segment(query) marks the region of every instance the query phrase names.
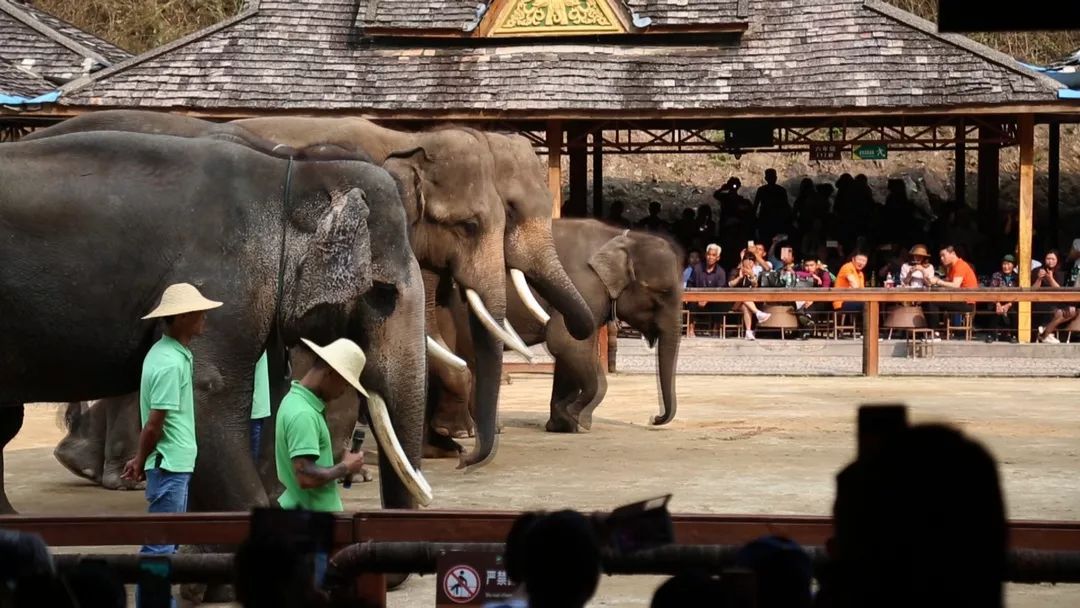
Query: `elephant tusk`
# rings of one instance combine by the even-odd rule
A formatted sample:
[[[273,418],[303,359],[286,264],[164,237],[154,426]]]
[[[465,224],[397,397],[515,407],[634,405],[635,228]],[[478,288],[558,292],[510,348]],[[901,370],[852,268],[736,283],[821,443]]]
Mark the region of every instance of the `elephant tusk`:
[[[390,417],[384,399],[377,393],[372,391],[367,400],[368,411],[371,419],[372,427],[380,447],[380,456],[385,456],[393,469],[408,491],[422,506],[427,506],[431,503],[433,496],[431,487],[420,471],[412,466],[405,454],[392,427]]]
[[[504,319],[503,324],[504,328],[507,332],[515,341],[517,346],[514,350],[519,352],[523,349],[531,354],[528,358],[529,363],[533,363],[534,359],[531,350],[510,323],[508,319]]]
[[[466,298],[471,308],[476,315],[487,330],[509,347],[520,354],[528,360],[532,361],[532,354],[530,350],[505,331],[494,318],[483,303],[478,293],[470,288],[466,288]]]
[[[430,336],[426,336],[427,351],[432,357],[459,370],[466,370],[467,366],[466,362],[436,340]]]
[[[550,316],[533,294],[522,271],[511,267],[510,272],[512,282],[518,294],[529,311],[541,324],[546,325],[550,320]]]

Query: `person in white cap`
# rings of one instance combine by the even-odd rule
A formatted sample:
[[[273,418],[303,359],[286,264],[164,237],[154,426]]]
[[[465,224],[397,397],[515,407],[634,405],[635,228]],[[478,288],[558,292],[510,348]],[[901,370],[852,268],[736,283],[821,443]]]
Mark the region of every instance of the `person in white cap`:
[[[362,474],[363,454],[346,452],[341,463],[334,465],[333,447],[325,413],[326,404],[352,389],[367,398],[368,394],[359,381],[366,361],[365,354],[359,346],[350,340],[341,338],[323,348],[306,339],[301,341],[317,355],[315,363],[300,381],[293,381],[291,390],[283,399],[278,409],[275,430],[275,453],[278,478],[285,488],[278,501],[281,508],[330,512],[343,511],[343,506],[335,482],[348,476]]]
[[[189,347],[191,340],[204,332],[207,311],[219,307],[221,303],[205,298],[192,284],[180,283],[166,288],[157,307],[142,319],[163,319],[165,328],[162,337],[151,348],[144,358],[140,386],[140,411],[142,428],[135,457],[126,463],[122,475],[124,479],[138,481],[146,479],[146,495],[151,513],[186,512],[188,489],[197,454],[194,416],[193,357]],[[166,554],[175,552],[175,545],[149,545],[142,548],[141,553]]]

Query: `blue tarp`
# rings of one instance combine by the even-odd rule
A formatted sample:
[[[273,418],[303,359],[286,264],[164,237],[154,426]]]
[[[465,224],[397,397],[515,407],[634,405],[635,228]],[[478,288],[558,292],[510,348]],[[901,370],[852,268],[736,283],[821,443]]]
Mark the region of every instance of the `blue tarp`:
[[[54,91],[32,98],[26,98],[18,96],[10,96],[0,92],[0,105],[14,106],[23,105],[31,105],[47,103],[53,103],[57,101],[61,95],[61,91]]]
[[[1060,89],[1059,92],[1059,98],[1064,99],[1080,99],[1080,90],[1066,89]]]

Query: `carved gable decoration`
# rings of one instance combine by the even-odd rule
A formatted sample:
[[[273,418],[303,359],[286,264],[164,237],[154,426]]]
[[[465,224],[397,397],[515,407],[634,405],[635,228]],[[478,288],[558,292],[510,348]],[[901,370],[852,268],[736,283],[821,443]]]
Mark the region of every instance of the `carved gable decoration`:
[[[615,34],[623,34],[629,32],[620,12],[612,0],[510,0],[494,4],[494,14],[488,16],[492,24],[486,34],[491,37],[526,36],[541,36]]]

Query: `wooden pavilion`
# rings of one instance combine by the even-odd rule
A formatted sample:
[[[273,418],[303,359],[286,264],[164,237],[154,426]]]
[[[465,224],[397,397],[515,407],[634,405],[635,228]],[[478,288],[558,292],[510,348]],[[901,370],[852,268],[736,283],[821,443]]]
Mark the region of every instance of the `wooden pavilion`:
[[[525,133],[549,159],[551,190],[561,199],[562,154],[569,155],[569,200],[554,207],[557,213],[586,216],[589,154],[595,180],[601,180],[604,153],[806,151],[818,158],[834,158],[864,144],[890,150],[950,150],[956,152],[958,200],[965,200],[964,161],[969,147],[979,155],[978,208],[982,226],[992,226],[998,207],[999,150],[1004,146],[1020,146],[1020,268],[1030,267],[1033,212],[1035,124],[1050,124],[1050,221],[1056,224],[1058,123],[1080,120],[1080,102],[1060,99],[1058,83],[962,36],[937,33],[935,25],[878,0],[433,0],[249,0],[236,17],[63,86],[60,103],[0,119],[27,125],[105,108],[155,109],[220,120],[260,115],[291,114],[360,116],[405,129],[449,121]],[[1031,305],[1023,303],[1020,316],[1025,320]]]

